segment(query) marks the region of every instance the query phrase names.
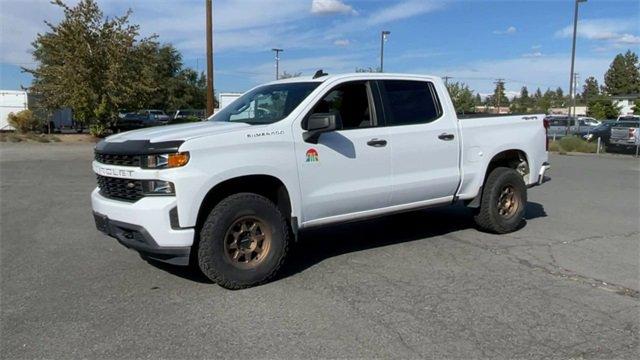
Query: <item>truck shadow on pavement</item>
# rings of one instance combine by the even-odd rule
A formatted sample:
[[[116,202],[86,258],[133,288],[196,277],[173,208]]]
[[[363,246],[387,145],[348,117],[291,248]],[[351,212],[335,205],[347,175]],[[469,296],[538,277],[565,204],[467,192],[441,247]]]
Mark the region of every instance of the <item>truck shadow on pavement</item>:
[[[354,222],[325,227],[301,232],[297,243],[293,244],[288,259],[280,273],[273,281],[283,279],[301,272],[329,258],[348,253],[397,244],[423,240],[457,231],[476,227],[473,218],[472,210],[462,205],[448,206],[404,213],[363,221]],[[193,281],[205,283],[212,283],[199,270],[189,267],[181,267],[151,260],[147,260],[151,265],[177,276]],[[525,214],[525,221],[547,216],[543,206],[534,202],[528,202]]]
[[[397,244],[420,241],[458,231],[476,227],[474,222],[472,209],[462,205],[428,209],[398,214],[369,220],[343,224],[310,230],[302,233],[298,241],[291,250],[289,260],[286,264],[278,279],[289,277],[305,270],[326,259],[344,254]],[[525,221],[547,216],[542,204],[528,202],[525,214]]]

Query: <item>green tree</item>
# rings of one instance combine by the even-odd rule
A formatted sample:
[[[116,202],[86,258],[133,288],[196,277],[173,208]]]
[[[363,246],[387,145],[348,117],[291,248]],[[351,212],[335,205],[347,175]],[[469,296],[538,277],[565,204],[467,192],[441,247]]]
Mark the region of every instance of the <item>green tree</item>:
[[[55,0],[51,2],[64,10],[64,19],[57,25],[45,22],[49,29],[45,34],[38,34],[33,44],[33,54],[38,66],[34,69],[22,69],[34,76],[30,90],[41,96],[43,106],[50,111],[63,106],[73,108],[75,120],[86,123],[94,119],[104,124],[116,115],[119,108],[136,108],[150,99],[156,90],[153,69],[146,65],[153,62],[153,52],[149,52],[157,45],[149,38],[139,38],[138,26],[129,24],[130,11],[121,16],[106,18],[94,0],[82,0],[73,7],[69,7],[60,0]]]
[[[476,95],[474,99],[474,105],[477,106],[482,106],[483,104],[482,98],[480,94],[478,93],[476,93]]]
[[[611,99],[605,97],[602,97],[589,101],[588,106],[587,115],[601,120],[606,119],[614,119],[619,116],[620,108],[612,103]]]
[[[640,66],[637,54],[629,50],[624,54],[618,54],[614,59],[604,77],[606,93],[613,96],[622,95],[635,94],[640,93]]]
[[[551,107],[564,107],[568,104],[569,100],[568,96],[565,98],[563,91],[561,87],[559,87],[555,90],[556,91],[551,93]]]
[[[586,79],[583,88],[582,97],[587,103],[600,95],[600,88],[597,79],[592,76]]]
[[[181,54],[170,44],[165,44],[152,50],[154,62],[147,65],[154,69],[155,77],[154,79],[156,90],[151,101],[146,107],[151,108],[167,110],[190,109],[204,109],[206,106],[206,80],[203,73],[199,74],[195,71],[188,68],[184,69],[183,67]]]
[[[467,85],[463,83],[456,82],[454,83],[448,83],[447,88],[457,113],[461,113],[462,114],[472,112],[475,110],[475,100],[473,95],[473,91],[469,89]]]
[[[491,105],[496,107],[501,106],[499,107],[509,106],[509,99],[506,97],[505,92],[504,82],[497,80],[493,95],[488,99],[487,103],[491,104]]]
[[[518,113],[526,113],[530,111],[534,106],[533,102],[533,98],[529,96],[528,90],[526,86],[523,86],[520,93],[518,97],[516,97],[512,103],[511,108],[512,111]]]

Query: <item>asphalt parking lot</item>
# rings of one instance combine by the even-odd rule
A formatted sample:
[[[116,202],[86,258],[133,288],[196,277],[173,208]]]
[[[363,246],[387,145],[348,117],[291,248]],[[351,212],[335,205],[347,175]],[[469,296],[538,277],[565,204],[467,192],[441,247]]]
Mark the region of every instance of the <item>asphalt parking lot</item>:
[[[180,268],[145,262],[135,253],[95,230],[90,208],[89,193],[95,185],[90,166],[93,151],[89,145],[0,144],[0,196],[1,358],[438,358],[445,359],[496,358],[638,358],[640,321],[640,161],[629,156],[551,156],[551,182],[530,190],[526,227],[513,234],[498,236],[481,233],[474,228],[469,210],[462,207],[433,209],[308,232],[295,248],[281,280],[240,292],[224,290],[199,275]]]

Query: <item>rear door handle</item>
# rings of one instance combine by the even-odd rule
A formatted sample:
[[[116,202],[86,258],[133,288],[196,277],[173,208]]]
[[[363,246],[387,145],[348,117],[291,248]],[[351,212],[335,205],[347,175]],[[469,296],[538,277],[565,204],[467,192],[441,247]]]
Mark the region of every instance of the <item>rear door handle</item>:
[[[367,143],[367,145],[374,147],[384,147],[387,145],[387,141],[386,140],[374,138],[374,139],[369,140]]]
[[[454,139],[454,134],[443,133],[439,135],[438,138],[442,140],[449,141]]]

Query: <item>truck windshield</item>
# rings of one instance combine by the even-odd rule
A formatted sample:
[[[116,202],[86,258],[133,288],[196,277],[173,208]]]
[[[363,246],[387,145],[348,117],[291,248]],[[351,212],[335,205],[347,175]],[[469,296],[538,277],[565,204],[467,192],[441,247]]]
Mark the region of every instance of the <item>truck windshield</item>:
[[[298,82],[296,83],[285,83],[261,86],[243,95],[221,110],[208,119],[211,121],[230,122],[240,122],[255,125],[270,124],[282,120],[290,114],[321,82]]]

